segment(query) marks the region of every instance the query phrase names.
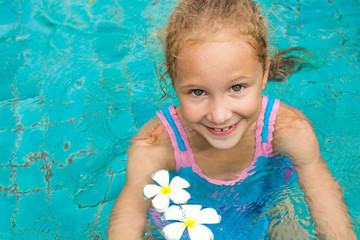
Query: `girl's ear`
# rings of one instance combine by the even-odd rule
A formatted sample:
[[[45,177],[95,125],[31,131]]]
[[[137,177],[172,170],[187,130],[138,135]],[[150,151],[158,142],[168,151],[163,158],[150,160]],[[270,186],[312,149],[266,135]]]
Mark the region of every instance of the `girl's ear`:
[[[264,74],[262,82],[262,90],[266,87],[268,79],[270,66],[270,56],[267,56],[266,61],[264,72]]]

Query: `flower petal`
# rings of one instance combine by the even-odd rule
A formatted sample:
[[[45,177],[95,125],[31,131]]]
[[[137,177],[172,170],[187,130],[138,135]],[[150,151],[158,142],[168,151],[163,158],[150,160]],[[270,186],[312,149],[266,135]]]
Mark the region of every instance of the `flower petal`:
[[[175,205],[171,205],[167,210],[167,211],[163,213],[162,218],[164,220],[174,220],[181,221],[183,220],[182,216],[182,212],[183,212],[180,206]]]
[[[170,199],[175,203],[179,204],[183,204],[187,202],[190,198],[191,197],[189,193],[186,191],[182,189],[172,189],[171,193],[169,195]]]
[[[157,212],[163,212],[167,210],[169,206],[169,201],[170,203],[169,197],[167,195],[160,194],[156,195],[152,201],[153,206]]]
[[[156,171],[152,176],[152,179],[159,184],[159,185],[163,187],[164,186],[169,186],[169,175],[168,171],[164,170],[160,170]]]
[[[204,226],[199,224],[200,225],[197,225],[192,228],[188,228],[189,235],[191,240],[213,240],[214,238],[212,231],[208,228]]]
[[[170,183],[170,186],[176,188],[186,188],[190,187],[190,186],[189,182],[182,178],[178,176],[177,176],[173,178]]]
[[[185,225],[182,223],[173,223],[164,227],[162,231],[164,236],[167,240],[179,240],[181,237],[185,229]]]
[[[183,211],[184,216],[186,216],[188,218],[194,218],[200,211],[202,207],[201,205],[194,205],[188,204],[190,205],[183,205],[181,206]]]
[[[148,184],[150,185],[146,185],[144,188],[143,195],[144,193],[145,198],[151,198],[160,193],[160,192],[162,188],[159,186],[152,184]]]
[[[202,210],[198,213],[197,218],[200,224],[215,224],[220,222],[221,220],[221,216],[217,214],[216,210],[212,208],[207,208]]]

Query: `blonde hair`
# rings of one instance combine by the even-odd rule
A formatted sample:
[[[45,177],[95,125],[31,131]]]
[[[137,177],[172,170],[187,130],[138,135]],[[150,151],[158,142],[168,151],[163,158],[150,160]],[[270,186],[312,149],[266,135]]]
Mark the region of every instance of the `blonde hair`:
[[[176,71],[177,57],[182,48],[190,42],[198,42],[205,41],[209,34],[215,34],[224,29],[232,31],[239,34],[250,46],[254,48],[260,63],[261,62],[265,68],[269,50],[268,29],[265,17],[259,11],[261,7],[259,4],[255,4],[252,0],[183,0],[178,5],[173,12],[168,21],[165,36],[164,48],[165,62],[165,72],[160,75],[163,86],[167,86],[165,78],[165,74],[169,76],[172,84],[176,78]],[[292,48],[276,52],[270,59],[269,77],[269,81],[283,81],[287,79],[288,75],[298,71],[308,62],[303,59],[295,56],[284,56],[294,51],[308,52],[301,48]],[[162,88],[166,95],[166,90]]]

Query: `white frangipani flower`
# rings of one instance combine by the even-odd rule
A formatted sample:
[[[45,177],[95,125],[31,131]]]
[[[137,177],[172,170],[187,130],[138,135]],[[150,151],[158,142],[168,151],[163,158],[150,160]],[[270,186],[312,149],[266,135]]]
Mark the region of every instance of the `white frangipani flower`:
[[[163,228],[163,234],[167,240],[179,240],[181,237],[185,229],[187,228],[191,240],[210,240],[214,239],[212,231],[208,228],[201,224],[215,224],[221,222],[221,216],[217,214],[216,210],[212,208],[206,208],[201,210],[202,206],[200,205],[182,205],[181,207],[176,205],[171,205],[168,209],[163,215],[163,220],[175,220],[180,222],[171,223]]]
[[[152,179],[160,185],[150,184],[145,186],[143,191],[145,198],[150,198],[154,197],[152,200],[152,204],[156,211],[161,212],[165,212],[168,208],[170,203],[170,199],[177,204],[182,204],[187,202],[190,198],[190,194],[182,188],[188,188],[190,185],[187,181],[177,176],[173,178],[169,185],[169,172],[165,170],[158,170],[152,175]]]

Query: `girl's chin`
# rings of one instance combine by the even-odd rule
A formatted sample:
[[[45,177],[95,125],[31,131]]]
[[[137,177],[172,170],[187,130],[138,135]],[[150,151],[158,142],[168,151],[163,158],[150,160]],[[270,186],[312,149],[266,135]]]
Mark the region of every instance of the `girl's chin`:
[[[222,150],[230,149],[236,146],[240,140],[239,133],[237,132],[232,132],[231,134],[223,135],[220,134],[216,135],[207,132],[206,136],[204,136],[208,143],[212,146],[217,149],[224,149]]]
[[[221,150],[225,150],[230,149],[236,146],[237,144],[237,142],[231,141],[222,140],[224,141],[218,141],[208,140],[208,142],[213,148]]]

